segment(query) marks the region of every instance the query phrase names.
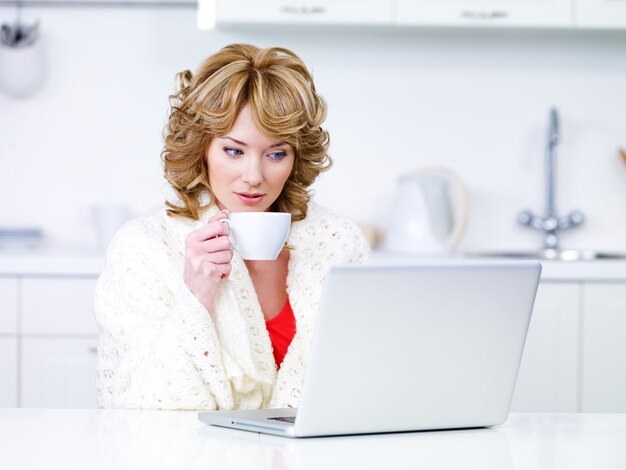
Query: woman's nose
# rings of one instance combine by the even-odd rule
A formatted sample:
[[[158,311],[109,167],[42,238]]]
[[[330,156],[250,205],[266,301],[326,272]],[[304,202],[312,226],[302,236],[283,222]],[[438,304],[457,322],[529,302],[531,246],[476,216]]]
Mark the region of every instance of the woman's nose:
[[[263,177],[262,168],[261,162],[254,158],[253,159],[249,159],[245,167],[244,172],[242,176],[243,181],[251,186],[256,186],[260,185],[263,181]]]

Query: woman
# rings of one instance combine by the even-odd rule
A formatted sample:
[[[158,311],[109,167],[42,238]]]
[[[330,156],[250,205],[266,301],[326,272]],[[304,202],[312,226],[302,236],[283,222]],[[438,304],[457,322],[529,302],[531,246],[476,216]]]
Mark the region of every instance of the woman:
[[[134,220],[122,227],[109,247],[106,265],[98,284],[95,301],[97,318],[102,330],[99,348],[97,390],[100,407],[179,409],[245,409],[265,407],[296,407],[301,391],[310,338],[324,277],[331,264],[365,262],[370,256],[368,244],[357,226],[311,203],[308,188],[331,163],[327,153],[329,134],[321,128],[327,111],[323,99],[317,95],[311,75],[299,57],[289,50],[237,44],[228,46],[206,59],[193,76],[188,70],[179,74],[180,90],[171,97],[172,108],[166,130],[163,156],[165,176],[179,198],[159,214]],[[275,261],[244,261],[231,247],[228,225],[220,222],[231,211],[278,211],[292,214],[292,224],[287,244]]]

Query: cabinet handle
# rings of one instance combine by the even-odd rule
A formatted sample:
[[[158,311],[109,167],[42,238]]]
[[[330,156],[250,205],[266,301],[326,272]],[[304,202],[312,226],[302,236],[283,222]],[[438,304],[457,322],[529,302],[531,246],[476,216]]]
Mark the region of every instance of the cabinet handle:
[[[88,347],[88,353],[91,354],[97,354],[97,347],[95,346],[90,346],[92,347]]]
[[[508,12],[501,10],[490,10],[492,11],[484,10],[466,10],[461,12],[461,17],[465,18],[478,19],[499,19],[508,17]]]
[[[319,6],[302,6],[286,5],[281,7],[281,11],[284,13],[289,14],[305,15],[324,14],[326,13],[326,8]]]

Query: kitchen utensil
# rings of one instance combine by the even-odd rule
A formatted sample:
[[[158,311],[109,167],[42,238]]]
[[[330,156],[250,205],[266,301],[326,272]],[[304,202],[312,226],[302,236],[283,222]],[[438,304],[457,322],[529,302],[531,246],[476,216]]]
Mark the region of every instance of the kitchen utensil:
[[[38,34],[38,22],[31,25],[26,25],[18,22],[11,24],[2,24],[0,31],[0,44],[10,47],[26,47],[31,45],[36,41]]]
[[[396,188],[390,226],[383,244],[384,251],[399,253],[420,254],[442,254],[453,250],[459,242],[465,229],[468,209],[467,191],[462,181],[451,171],[444,168],[435,167],[420,169],[400,177]]]

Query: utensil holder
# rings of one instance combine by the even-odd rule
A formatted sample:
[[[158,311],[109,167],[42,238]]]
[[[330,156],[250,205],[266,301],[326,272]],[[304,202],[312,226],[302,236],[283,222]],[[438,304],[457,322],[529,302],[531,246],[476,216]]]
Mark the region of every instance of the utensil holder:
[[[45,58],[42,40],[38,39],[30,44],[20,45],[8,45],[0,42],[0,91],[11,96],[18,98],[24,98],[32,95],[40,88],[43,83],[45,76]]]

